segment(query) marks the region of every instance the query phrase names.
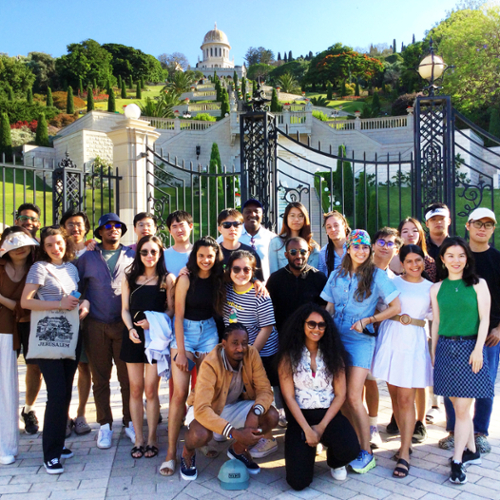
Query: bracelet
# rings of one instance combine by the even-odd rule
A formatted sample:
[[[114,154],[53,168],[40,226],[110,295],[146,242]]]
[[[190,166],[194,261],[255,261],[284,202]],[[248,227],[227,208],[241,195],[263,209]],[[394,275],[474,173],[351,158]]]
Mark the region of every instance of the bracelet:
[[[373,319],[373,322],[371,323],[376,323],[377,321],[375,317],[375,316],[374,314],[371,318]]]
[[[133,328],[129,328],[128,331],[129,333],[131,330],[135,330],[135,327],[131,327]]]

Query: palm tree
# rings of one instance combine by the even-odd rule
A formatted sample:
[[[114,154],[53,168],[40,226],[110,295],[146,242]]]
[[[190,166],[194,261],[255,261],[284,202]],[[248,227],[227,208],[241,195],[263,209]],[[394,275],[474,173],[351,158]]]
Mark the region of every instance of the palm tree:
[[[298,82],[295,80],[294,76],[289,73],[284,73],[279,79],[278,81],[282,91],[286,93],[299,93],[300,91]]]
[[[142,115],[145,116],[151,117],[174,118],[174,108],[180,104],[179,94],[171,90],[170,91],[162,92],[157,100],[147,97],[145,104],[140,106]]]
[[[165,85],[164,90],[173,90],[179,95],[190,90],[190,87],[196,82],[196,78],[192,72],[188,72],[176,71],[172,80]]]

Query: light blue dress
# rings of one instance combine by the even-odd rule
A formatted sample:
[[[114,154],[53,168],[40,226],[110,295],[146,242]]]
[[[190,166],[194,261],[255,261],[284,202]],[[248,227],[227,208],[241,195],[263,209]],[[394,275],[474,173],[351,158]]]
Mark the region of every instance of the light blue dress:
[[[344,276],[340,276],[340,269],[332,273],[320,296],[325,300],[335,305],[335,311],[333,318],[345,348],[350,358],[350,365],[370,370],[375,346],[375,337],[351,330],[351,326],[358,320],[372,316],[375,312],[379,298],[387,304],[393,301],[400,293],[384,271],[376,267],[371,288],[371,296],[358,303],[355,296],[358,286],[358,280],[356,274]],[[366,328],[373,333],[373,325],[369,324]]]
[[[269,248],[269,256],[270,272],[271,274],[288,265],[288,261],[285,256],[285,252],[284,241],[281,237],[277,236],[270,241]],[[319,251],[317,247],[314,247],[312,251],[309,255],[308,262],[309,265],[317,269],[319,265]]]

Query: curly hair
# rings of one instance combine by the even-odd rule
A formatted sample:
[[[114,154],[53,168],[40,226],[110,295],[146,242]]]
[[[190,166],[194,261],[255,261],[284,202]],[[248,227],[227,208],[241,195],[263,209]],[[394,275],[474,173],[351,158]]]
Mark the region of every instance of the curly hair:
[[[299,202],[292,202],[287,205],[283,217],[283,224],[279,236],[282,241],[281,249],[284,247],[287,240],[292,236],[292,232],[288,224],[288,218],[290,211],[294,208],[299,209],[304,216],[304,223],[299,233],[299,236],[306,240],[310,251],[319,246],[312,237],[311,224],[308,212],[305,206]]]
[[[467,242],[463,238],[457,237],[450,237],[445,239],[440,248],[439,255],[442,267],[441,275],[443,279],[447,278],[449,274],[448,270],[444,264],[443,260],[442,260],[447,250],[453,246],[459,246],[463,248],[467,258],[467,263],[463,271],[462,280],[465,282],[466,286],[471,286],[479,283],[479,278],[476,273],[475,268],[475,260]]]
[[[317,305],[311,302],[302,306],[290,316],[280,333],[279,342],[279,349],[276,355],[275,361],[277,365],[283,364],[286,369],[293,372],[299,363],[305,346],[305,335],[304,331],[306,319],[313,313],[320,314],[326,324],[326,328],[323,337],[319,340],[318,344],[327,372],[335,378],[340,373],[345,370],[347,357],[345,349],[342,343],[337,329],[330,314],[324,309]]]
[[[358,287],[354,295],[354,297],[357,302],[361,302],[365,299],[371,296],[371,287],[374,275],[376,271],[376,267],[373,262],[372,255],[372,246],[369,244],[369,256],[364,263],[360,264],[355,272],[358,279]],[[338,269],[335,276],[335,284],[339,275],[343,277],[349,275],[353,268],[352,258],[348,252],[347,252],[343,259],[341,264]]]
[[[133,290],[136,286],[136,282],[139,276],[143,275],[145,272],[145,267],[142,261],[140,251],[145,244],[149,242],[155,243],[159,249],[159,257],[155,271],[158,278],[158,288],[161,288],[162,284],[162,279],[167,273],[162,242],[157,236],[151,235],[147,235],[142,237],[137,244],[136,253],[133,262],[127,269],[125,274],[130,290]]]
[[[47,237],[60,235],[64,239],[66,246],[65,253],[63,257],[63,262],[72,262],[75,258],[75,249],[74,244],[72,240],[67,233],[64,228],[58,225],[43,227],[40,234],[40,245],[38,248],[38,254],[37,261],[42,261],[51,262],[51,259],[45,250],[45,241]]]

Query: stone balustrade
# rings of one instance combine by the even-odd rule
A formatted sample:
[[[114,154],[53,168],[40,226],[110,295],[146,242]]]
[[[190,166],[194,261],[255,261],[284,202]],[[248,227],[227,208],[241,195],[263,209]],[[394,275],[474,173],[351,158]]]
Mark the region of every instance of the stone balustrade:
[[[157,130],[171,130],[177,133],[184,131],[200,131],[205,130],[216,124],[216,122],[212,122],[197,120],[182,120],[179,118],[165,118],[141,116],[141,120],[149,122],[151,127],[153,127]]]
[[[356,130],[364,131],[386,129],[411,128],[413,127],[413,120],[407,116],[390,116],[386,117],[362,119],[357,116],[355,120],[329,120],[325,122],[327,125],[337,131]]]

